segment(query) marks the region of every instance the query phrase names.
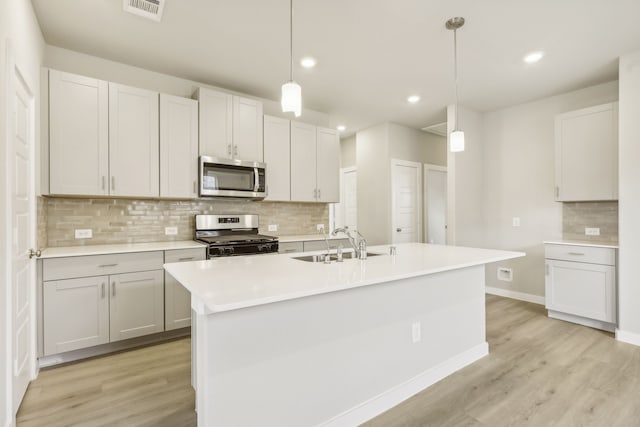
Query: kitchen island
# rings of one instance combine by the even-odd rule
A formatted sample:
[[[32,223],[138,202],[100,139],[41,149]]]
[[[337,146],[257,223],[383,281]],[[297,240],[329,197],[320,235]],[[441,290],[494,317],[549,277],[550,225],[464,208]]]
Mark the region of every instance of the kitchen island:
[[[524,253],[472,248],[409,243],[397,245],[397,255],[389,255],[389,246],[371,247],[368,260],[348,259],[330,264],[306,262],[289,255],[262,255],[225,258],[165,265],[165,269],[191,292],[193,314],[193,377],[199,426],[353,426],[371,418],[452,373],[488,354],[485,330],[484,264],[525,256]]]

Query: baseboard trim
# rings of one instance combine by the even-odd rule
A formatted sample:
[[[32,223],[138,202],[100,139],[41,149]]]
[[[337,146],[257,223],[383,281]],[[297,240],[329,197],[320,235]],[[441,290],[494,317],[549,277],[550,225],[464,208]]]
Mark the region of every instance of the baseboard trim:
[[[616,340],[630,344],[640,346],[640,334],[635,333],[621,330],[622,329],[615,329],[615,336]]]
[[[523,301],[537,304],[541,305],[545,305],[545,297],[536,295],[530,294],[507,290],[499,288],[491,287],[486,287],[484,291],[488,294],[500,296]]]
[[[433,367],[411,379],[336,416],[325,422],[321,423],[318,427],[349,427],[360,424],[375,417],[457,371],[489,354],[488,343],[484,342]]]
[[[548,317],[573,323],[579,324],[585,326],[594,328],[604,330],[608,332],[615,332],[615,325],[611,323],[570,314],[556,311],[552,310],[548,310]]]

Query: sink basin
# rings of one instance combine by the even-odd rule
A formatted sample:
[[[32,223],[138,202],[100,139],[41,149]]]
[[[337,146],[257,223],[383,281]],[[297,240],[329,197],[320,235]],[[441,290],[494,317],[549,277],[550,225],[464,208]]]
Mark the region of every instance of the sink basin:
[[[322,263],[324,260],[325,254],[319,254],[317,255],[308,255],[291,258],[294,259],[307,262],[314,262],[314,263],[318,262]],[[344,260],[350,259],[354,259],[355,257],[353,252],[347,252],[342,255]],[[337,254],[333,253],[330,256],[330,260],[333,262],[337,260]],[[368,253],[367,256],[368,257],[378,256],[382,254],[372,253]]]

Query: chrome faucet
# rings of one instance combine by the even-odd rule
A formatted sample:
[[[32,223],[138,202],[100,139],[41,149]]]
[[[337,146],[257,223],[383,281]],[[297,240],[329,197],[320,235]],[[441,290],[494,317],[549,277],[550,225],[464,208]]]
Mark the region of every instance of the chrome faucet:
[[[323,236],[326,243],[327,248],[327,252],[324,257],[324,262],[325,264],[329,264],[331,262],[330,259],[330,246],[328,240],[327,234],[325,232],[324,226],[321,230],[321,232]]]
[[[356,243],[356,238],[352,234],[348,227],[342,228],[336,228],[332,233],[333,236],[335,236],[339,233],[343,233],[347,235],[349,242],[353,249],[356,257],[363,260],[367,258],[367,254],[366,241],[360,232],[355,231],[359,237],[360,241]]]

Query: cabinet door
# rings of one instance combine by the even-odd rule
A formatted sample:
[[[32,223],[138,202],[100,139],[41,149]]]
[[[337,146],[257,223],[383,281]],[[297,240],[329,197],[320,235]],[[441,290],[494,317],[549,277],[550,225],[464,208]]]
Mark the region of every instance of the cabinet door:
[[[556,194],[556,200],[563,201],[618,200],[618,167],[617,102],[603,105],[584,109],[563,114],[556,116]]]
[[[316,148],[317,154],[317,175],[318,201],[325,202],[340,202],[339,186],[340,144],[338,130],[317,127],[317,134]]]
[[[164,331],[164,305],[163,270],[155,270],[143,272],[129,273],[110,276],[110,341],[112,342]]]
[[[191,326],[191,297],[190,292],[186,289],[168,273],[164,272],[165,282],[165,331]],[[165,263],[196,261],[206,259],[205,247],[201,249],[193,249],[165,251]]]
[[[249,161],[263,162],[263,107],[260,101],[234,96],[233,99],[233,158]]]
[[[108,175],[108,82],[53,70],[49,71],[49,116],[50,182],[50,194],[81,195],[108,195],[107,181]]]
[[[273,201],[287,201],[291,200],[291,194],[290,187],[291,183],[290,168],[290,120],[264,115],[264,160],[266,164],[266,184],[267,196],[264,200]]]
[[[43,282],[43,321],[44,355],[50,355],[102,344],[109,342],[109,317],[108,276],[82,278]]]
[[[316,173],[316,126],[291,121],[291,201],[313,202],[317,200]]]
[[[160,94],[160,197],[177,198],[197,198],[198,169],[198,104],[195,100],[163,94]]]
[[[233,103],[233,96],[226,93],[201,88],[195,93],[199,103],[199,154],[209,156],[221,158],[232,158],[232,125]]]
[[[158,93],[117,84],[109,83],[109,151],[110,173],[110,194],[116,196],[149,197],[159,197],[159,149],[158,124],[159,118]]]
[[[552,260],[546,260],[546,275],[545,282],[546,308],[552,310],[607,322],[616,322],[615,266]]]

